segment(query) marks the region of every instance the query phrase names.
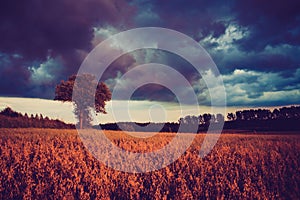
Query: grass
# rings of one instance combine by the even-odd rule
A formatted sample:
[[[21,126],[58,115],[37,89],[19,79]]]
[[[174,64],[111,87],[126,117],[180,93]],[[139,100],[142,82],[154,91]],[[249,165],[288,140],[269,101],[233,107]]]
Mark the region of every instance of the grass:
[[[129,173],[117,171],[106,166],[93,157],[87,150],[81,141],[76,130],[30,129],[0,129],[0,199],[147,199],[203,199],[207,198],[216,199],[256,198],[261,199],[300,199],[300,135],[267,135],[227,134],[222,134],[211,153],[201,159],[198,154],[205,135],[201,134],[196,136],[192,145],[177,161],[160,170],[144,173]],[[135,138],[122,132],[106,131],[106,136],[116,145],[129,151],[138,152],[150,152],[162,148],[174,139],[174,134],[166,133],[161,133],[155,136],[147,138]],[[110,156],[111,152],[108,150],[106,156]],[[92,134],[100,134],[95,130]],[[184,137],[192,136],[185,133]],[[143,160],[136,160],[136,162],[143,162]]]

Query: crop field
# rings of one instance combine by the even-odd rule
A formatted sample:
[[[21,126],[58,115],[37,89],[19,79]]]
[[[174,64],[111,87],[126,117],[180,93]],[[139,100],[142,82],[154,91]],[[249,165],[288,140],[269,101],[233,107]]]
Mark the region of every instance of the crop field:
[[[300,199],[300,135],[259,134],[253,135],[223,133],[212,151],[204,159],[197,156],[205,135],[201,134],[196,136],[192,145],[178,160],[162,169],[145,173],[130,173],[118,171],[108,167],[97,160],[84,146],[75,130],[35,129],[0,129],[0,199],[182,199],[294,199]],[[147,139],[130,137],[121,132],[111,131],[105,131],[106,136],[117,146],[129,151],[138,152],[150,152],[162,148],[173,139],[174,134],[168,133],[161,133]],[[109,156],[109,148],[104,155]],[[184,137],[191,137],[187,133]],[[141,159],[135,162],[143,162]]]

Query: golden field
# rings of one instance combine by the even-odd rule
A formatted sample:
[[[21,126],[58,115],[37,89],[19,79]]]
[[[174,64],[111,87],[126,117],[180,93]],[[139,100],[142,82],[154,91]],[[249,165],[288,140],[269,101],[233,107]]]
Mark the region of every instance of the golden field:
[[[0,129],[0,199],[209,199],[300,199],[300,135],[260,135],[232,134],[228,133],[222,134],[211,153],[202,159],[198,156],[204,134],[197,135],[191,147],[175,162],[160,170],[144,173],[129,173],[117,171],[102,164],[89,153],[81,142],[76,130],[32,129]],[[137,152],[150,152],[162,148],[172,140],[175,134],[161,133],[147,139],[135,138],[116,131],[105,131],[106,136],[116,145],[130,151]]]

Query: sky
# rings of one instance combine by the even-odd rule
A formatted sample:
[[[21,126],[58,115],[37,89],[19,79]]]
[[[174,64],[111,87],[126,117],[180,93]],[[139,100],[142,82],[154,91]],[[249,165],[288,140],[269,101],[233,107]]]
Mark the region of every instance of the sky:
[[[135,28],[146,27],[162,27],[178,31],[192,38],[207,51],[216,65],[223,81],[227,97],[226,101],[228,107],[250,107],[277,106],[299,104],[300,92],[300,2],[296,0],[279,1],[237,0],[225,1],[159,0],[135,0],[131,1],[119,0],[65,0],[37,1],[33,0],[21,1],[11,0],[2,3],[0,9],[0,97],[12,97],[54,99],[55,86],[62,80],[66,80],[71,74],[76,74],[81,64],[90,51],[104,40],[117,33]],[[212,76],[210,71],[206,71],[200,76],[187,61],[171,53],[150,49],[145,49],[132,52],[120,57],[111,64],[101,79],[113,90],[115,85],[120,82],[122,76],[129,70],[141,64],[152,62],[160,63],[173,67],[187,79],[197,94],[200,106],[209,106],[209,95],[202,83],[205,78]],[[133,95],[131,99],[141,101],[147,108],[147,101],[157,101],[165,103],[173,103],[177,101],[174,95],[168,88],[153,84],[149,84],[139,88]],[[118,101],[125,100],[119,96]]]

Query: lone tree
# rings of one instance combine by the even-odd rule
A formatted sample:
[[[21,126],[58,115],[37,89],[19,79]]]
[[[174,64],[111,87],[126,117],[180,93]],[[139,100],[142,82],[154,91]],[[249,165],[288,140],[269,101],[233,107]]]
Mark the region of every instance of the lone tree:
[[[111,100],[111,93],[109,89],[106,84],[102,82],[98,83],[93,75],[89,74],[84,74],[80,75],[71,75],[67,81],[61,81],[61,83],[56,86],[55,95],[54,100],[64,101],[62,102],[70,101],[68,102],[74,101],[75,108],[74,112],[78,119],[80,128],[81,129],[84,127],[89,127],[91,124],[91,119],[90,112],[93,107],[96,110],[94,111],[106,114],[105,107],[106,103],[104,102]],[[76,90],[72,101],[73,90]],[[95,89],[92,88],[97,86],[95,93],[94,94]]]

